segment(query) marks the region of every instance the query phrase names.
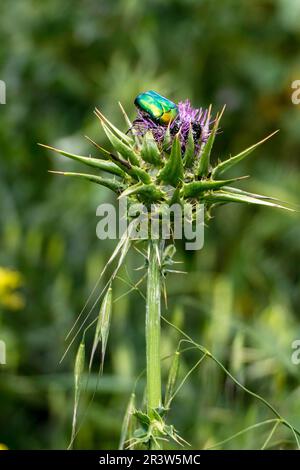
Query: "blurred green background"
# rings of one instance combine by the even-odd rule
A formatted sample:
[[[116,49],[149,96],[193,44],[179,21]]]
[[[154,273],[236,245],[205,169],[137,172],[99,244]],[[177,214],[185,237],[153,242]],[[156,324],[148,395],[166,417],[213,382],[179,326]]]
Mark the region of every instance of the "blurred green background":
[[[36,145],[40,142],[82,153],[96,153],[83,136],[87,134],[103,146],[108,144],[93,113],[96,105],[116,124],[126,129],[116,102],[121,101],[132,118],[135,112],[132,100],[139,91],[154,89],[176,101],[189,97],[195,106],[207,106],[212,103],[216,112],[226,102],[227,108],[215,148],[215,158],[238,152],[276,129],[282,131],[252,155],[239,171],[253,176],[243,187],[299,204],[300,107],[291,103],[291,82],[300,78],[300,4],[298,0],[84,0],[13,0],[1,0],[0,31],[0,77],[7,85],[7,104],[0,107],[0,339],[7,343],[7,365],[0,367],[0,442],[12,449],[45,449],[66,448],[70,437],[73,393],[73,368],[75,349],[59,364],[65,346],[64,337],[79,312],[115,245],[113,241],[100,242],[95,236],[97,204],[115,199],[110,192],[85,182],[68,180],[47,173],[48,169],[81,169],[80,165],[50,154]],[[201,251],[184,253],[178,246],[177,260],[183,259],[188,274],[168,278],[169,304],[165,315],[214,352],[240,381],[272,402],[287,419],[300,429],[300,367],[291,363],[292,342],[300,337],[299,289],[300,227],[298,215],[274,209],[230,205],[218,210],[206,232],[205,248]],[[115,303],[104,373],[92,404],[88,393],[82,397],[81,419],[88,407],[75,447],[85,449],[108,449],[117,447],[122,419],[135,378],[144,367],[144,302],[137,292]],[[234,386],[209,360],[195,372],[175,400],[170,419],[195,449],[211,445],[256,422],[273,417],[266,408]],[[260,448],[270,430],[264,426],[225,444],[223,448]],[[280,427],[269,444],[278,448],[295,448],[291,434]],[[163,325],[163,356],[176,349],[178,334]],[[196,362],[197,353],[185,355],[181,368],[182,376]],[[128,256],[128,270],[139,265],[136,254]],[[127,290],[120,279],[115,285],[116,297]],[[96,372],[89,382],[90,394],[95,387]],[[165,375],[168,367],[167,360],[162,366]]]

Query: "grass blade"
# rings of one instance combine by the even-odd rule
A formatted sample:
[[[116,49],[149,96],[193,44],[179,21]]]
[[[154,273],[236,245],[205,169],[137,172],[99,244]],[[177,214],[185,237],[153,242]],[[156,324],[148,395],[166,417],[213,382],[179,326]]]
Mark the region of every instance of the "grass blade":
[[[124,417],[122,425],[120,439],[119,446],[119,450],[123,450],[128,436],[129,440],[131,437],[131,429],[132,417],[135,410],[135,393],[132,393],[129,400]]]
[[[167,383],[166,387],[164,407],[168,409],[170,406],[172,398],[174,393],[179,371],[180,359],[180,352],[176,351],[174,355],[172,363],[170,369]]]
[[[76,428],[78,412],[78,409],[80,397],[82,385],[82,376],[84,371],[85,355],[85,344],[81,341],[76,355],[74,371],[74,384],[75,388],[74,401],[73,415],[72,426],[72,433],[71,437],[70,446],[72,446],[75,438],[76,432]]]
[[[91,370],[93,359],[98,346],[101,343],[102,348],[101,353],[101,371],[103,371],[103,367],[106,349],[107,341],[108,340],[110,324],[112,308],[112,289],[110,285],[103,299],[100,309],[97,323],[96,328],[89,365],[89,371]]]

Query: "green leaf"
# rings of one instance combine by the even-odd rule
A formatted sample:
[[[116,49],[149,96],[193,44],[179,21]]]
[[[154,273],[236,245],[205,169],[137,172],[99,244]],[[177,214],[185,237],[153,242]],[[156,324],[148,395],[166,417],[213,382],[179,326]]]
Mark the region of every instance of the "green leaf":
[[[85,179],[98,184],[106,187],[117,193],[120,193],[125,187],[125,185],[119,181],[110,179],[103,178],[99,176],[90,174],[86,174],[73,172],[71,172],[49,171],[49,173],[61,175],[66,176],[73,176],[79,178]]]
[[[112,162],[105,161],[90,157],[81,156],[79,155],[70,153],[50,146],[42,144],[37,144],[40,146],[69,158],[87,165],[101,170],[106,171],[119,176],[123,176],[125,175],[124,171]]]
[[[193,134],[191,125],[190,127],[187,141],[183,160],[183,164],[185,168],[191,168],[193,165],[195,157],[195,146]]]
[[[152,132],[148,131],[143,138],[142,141],[141,155],[144,161],[150,163],[155,166],[161,166],[162,162],[162,160],[161,155],[156,142],[154,139]]]
[[[89,141],[97,148],[103,153],[105,154],[108,159],[109,159],[124,172],[122,174],[126,173],[136,180],[139,180],[147,184],[151,182],[151,176],[143,169],[137,166],[133,165],[127,160],[122,159],[119,155],[116,155],[104,149],[91,139],[86,136]]]
[[[184,173],[182,157],[181,152],[181,147],[179,137],[177,134],[173,141],[170,155],[167,160],[163,168],[158,175],[158,180],[162,181],[175,187],[183,180]]]
[[[214,168],[212,173],[213,177],[217,177],[241,161],[250,154],[259,146],[265,142],[277,133],[280,132],[277,130],[260,141],[246,149],[238,154],[220,163]]]
[[[174,191],[168,202],[168,203],[171,207],[173,204],[179,204],[181,203],[180,196],[180,189],[178,186]]]
[[[112,289],[113,288],[109,287],[104,297],[100,308],[92,349],[89,365],[89,371],[92,365],[95,353],[99,344],[101,343],[101,371],[103,371],[103,367],[106,349],[109,334],[110,324],[112,309]]]
[[[88,138],[91,142],[99,148],[107,157],[109,159],[117,166],[123,171],[123,176],[125,172],[133,178],[137,180],[143,181],[145,183],[151,183],[151,176],[143,169],[138,166],[133,165],[127,160],[122,159],[120,156],[107,151],[94,142]]]
[[[199,161],[198,168],[196,172],[197,176],[207,176],[209,170],[210,160],[210,156],[211,152],[219,125],[220,120],[224,112],[225,108],[225,106],[217,116],[214,125],[207,141],[204,146],[200,149],[200,151],[198,155]],[[209,119],[209,115],[207,119],[208,121]]]
[[[211,189],[211,190],[220,188],[226,185],[241,180],[247,177],[240,177],[226,180],[209,180],[211,179],[189,182],[191,183],[185,183],[182,189],[182,193],[185,198],[191,198],[199,196],[203,192]]]
[[[141,425],[147,429],[150,425],[151,424],[151,420],[149,416],[145,413],[139,410],[135,410],[134,415],[137,419]]]
[[[149,173],[143,169],[133,165],[129,173],[136,179],[140,180],[141,181],[146,184],[150,184],[152,181],[151,177]]]
[[[205,195],[205,201],[215,203],[230,203],[228,202],[244,203],[260,205],[274,207],[294,212],[294,210],[277,203],[268,201],[268,200],[250,196],[242,194],[238,194],[224,191],[215,191]]]

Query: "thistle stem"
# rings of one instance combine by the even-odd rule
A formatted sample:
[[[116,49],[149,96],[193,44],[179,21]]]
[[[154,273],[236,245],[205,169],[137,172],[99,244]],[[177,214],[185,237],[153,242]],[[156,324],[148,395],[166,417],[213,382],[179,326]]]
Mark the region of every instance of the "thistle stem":
[[[148,414],[151,415],[151,410],[161,407],[161,372],[160,349],[161,315],[161,274],[159,254],[159,241],[150,240],[148,244],[148,267],[147,288],[146,311],[146,357],[147,379],[147,402]]]

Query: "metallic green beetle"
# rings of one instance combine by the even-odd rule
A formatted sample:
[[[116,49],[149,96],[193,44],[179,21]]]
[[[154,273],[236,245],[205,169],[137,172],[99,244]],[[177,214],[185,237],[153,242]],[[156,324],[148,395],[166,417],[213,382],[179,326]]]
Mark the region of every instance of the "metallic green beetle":
[[[168,99],[162,96],[156,92],[151,90],[140,94],[135,98],[134,104],[143,112],[148,114],[152,120],[160,124],[164,125],[168,125],[172,121],[178,116],[178,109],[177,105]]]

